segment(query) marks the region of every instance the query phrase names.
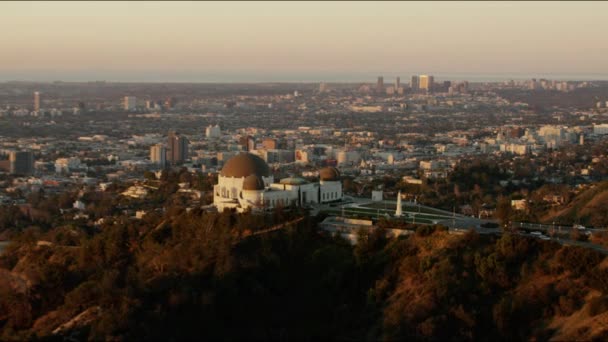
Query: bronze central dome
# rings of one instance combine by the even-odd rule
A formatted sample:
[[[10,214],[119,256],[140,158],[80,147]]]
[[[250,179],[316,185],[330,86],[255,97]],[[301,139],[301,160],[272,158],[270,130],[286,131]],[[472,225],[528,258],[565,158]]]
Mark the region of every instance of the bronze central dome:
[[[325,167],[319,171],[319,175],[321,180],[324,181],[338,181],[340,178],[340,172],[334,167]]]
[[[270,169],[264,160],[257,156],[250,153],[241,153],[228,160],[220,172],[220,176],[227,177],[231,177],[240,178],[255,175],[259,177],[270,177]]]

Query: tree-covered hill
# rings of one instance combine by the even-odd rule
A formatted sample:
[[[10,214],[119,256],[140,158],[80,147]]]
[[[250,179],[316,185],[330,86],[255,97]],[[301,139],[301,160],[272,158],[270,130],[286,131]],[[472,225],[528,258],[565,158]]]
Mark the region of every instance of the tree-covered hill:
[[[608,262],[602,255],[589,250],[507,234],[499,238],[475,234],[454,235],[440,229],[420,228],[416,234],[396,240],[385,239],[381,230],[371,234],[360,233],[360,243],[354,247],[339,238],[319,234],[314,221],[308,218],[285,230],[245,238],[247,230],[257,230],[298,217],[301,213],[287,211],[270,216],[219,214],[193,210],[173,213],[166,217],[149,217],[141,221],[119,220],[97,232],[77,233],[59,229],[43,232],[25,229],[0,257],[0,340],[64,339],[157,340],[404,340],[443,340],[607,339],[608,331],[600,324],[608,318]]]
[[[544,220],[547,222],[555,221],[567,223],[579,223],[585,225],[589,225],[603,228],[608,226],[608,216],[606,210],[608,207],[608,182],[602,182],[593,185],[573,196],[572,200],[562,206],[557,207],[547,211]]]

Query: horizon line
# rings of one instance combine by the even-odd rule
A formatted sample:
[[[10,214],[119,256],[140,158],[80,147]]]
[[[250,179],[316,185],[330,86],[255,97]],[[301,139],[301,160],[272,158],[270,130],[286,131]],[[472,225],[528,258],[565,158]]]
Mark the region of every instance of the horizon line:
[[[318,84],[322,83],[329,84],[375,84],[377,80],[335,80],[327,81],[321,80],[317,81],[309,80],[217,80],[202,81],[194,80],[104,80],[100,79],[78,80],[39,80],[17,79],[0,80],[0,84],[15,83],[49,84],[60,83],[71,83],[75,84],[82,83],[98,83],[121,84],[132,84],[136,83],[153,84]],[[450,79],[439,79],[435,78],[435,82],[452,81],[466,81],[470,83],[501,83],[509,81],[528,81],[534,79],[539,80],[544,79],[553,81],[568,82],[608,82],[608,76],[601,78],[570,78],[566,79],[562,78],[538,77],[528,76],[530,77],[493,79],[468,79],[464,78]],[[409,84],[409,80],[402,79],[401,84]],[[385,85],[390,85],[392,82],[385,80]]]

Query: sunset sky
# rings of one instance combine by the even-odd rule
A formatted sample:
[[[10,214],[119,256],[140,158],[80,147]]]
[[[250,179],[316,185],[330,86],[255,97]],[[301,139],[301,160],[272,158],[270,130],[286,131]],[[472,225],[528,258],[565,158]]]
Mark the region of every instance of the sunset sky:
[[[367,80],[377,75],[428,73],[442,75],[503,77],[545,75],[551,77],[608,79],[608,44],[605,39],[608,28],[608,2],[540,2],[536,3],[480,2],[461,3],[365,2],[232,2],[220,3],[198,2],[47,2],[0,2],[0,80],[89,80],[100,79],[122,81],[341,81]]]

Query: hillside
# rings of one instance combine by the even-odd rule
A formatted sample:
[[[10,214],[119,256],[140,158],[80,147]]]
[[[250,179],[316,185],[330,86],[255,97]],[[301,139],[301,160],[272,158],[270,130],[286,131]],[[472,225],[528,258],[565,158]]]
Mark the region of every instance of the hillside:
[[[591,187],[579,193],[568,203],[562,206],[555,208],[549,210],[541,219],[545,222],[558,222],[568,224],[579,223],[587,226],[604,227],[608,227],[608,215],[606,209],[608,206],[608,182],[602,182]]]
[[[608,329],[603,325],[608,314],[608,260],[593,251],[510,235],[499,238],[468,233],[464,235],[449,234],[439,228],[419,228],[416,234],[397,240],[386,240],[380,231],[369,235],[361,233],[361,243],[353,247],[342,239],[318,235],[313,221],[305,220],[286,230],[240,239],[244,231],[287,220],[298,213],[276,213],[274,218],[251,215],[213,214],[193,210],[147,222],[120,222],[65,244],[55,231],[41,232],[27,230],[0,256],[0,339],[72,338],[78,339],[143,340],[241,339],[272,340],[363,340],[448,340],[607,339]]]

